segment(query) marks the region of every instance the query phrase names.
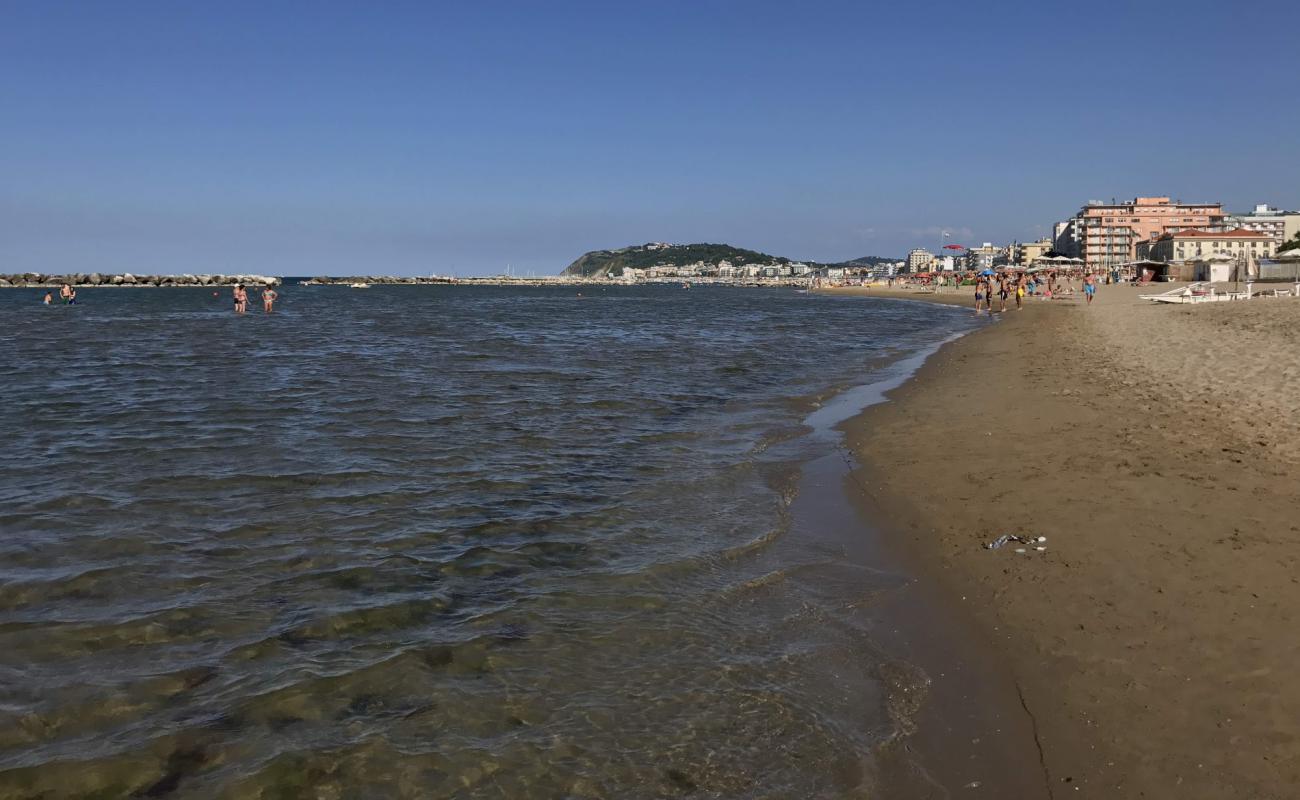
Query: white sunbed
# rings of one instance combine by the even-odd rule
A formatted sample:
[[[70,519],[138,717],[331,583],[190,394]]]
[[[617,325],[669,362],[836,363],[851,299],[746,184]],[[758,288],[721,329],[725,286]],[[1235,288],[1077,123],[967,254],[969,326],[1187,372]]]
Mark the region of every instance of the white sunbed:
[[[1139,295],[1143,299],[1159,303],[1187,304],[1192,303],[1221,302],[1239,300],[1249,300],[1253,293],[1249,285],[1246,291],[1234,292],[1218,292],[1210,282],[1197,282],[1184,287],[1153,295]]]

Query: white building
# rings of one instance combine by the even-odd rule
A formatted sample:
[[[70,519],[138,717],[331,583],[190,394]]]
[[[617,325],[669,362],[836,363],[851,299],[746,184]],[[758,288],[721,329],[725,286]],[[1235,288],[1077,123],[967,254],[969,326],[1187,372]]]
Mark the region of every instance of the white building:
[[[967,269],[983,270],[992,268],[1004,254],[1003,248],[995,247],[992,243],[986,242],[979,247],[967,249]]]
[[[1241,229],[1265,233],[1279,245],[1288,239],[1288,221],[1292,230],[1300,230],[1300,212],[1288,212],[1259,203],[1250,213],[1228,215],[1224,221],[1228,229]]]
[[[1071,218],[1064,221],[1055,223],[1052,244],[1052,249],[1059,253],[1076,259],[1080,253],[1080,234],[1078,218]]]
[[[907,271],[911,273],[924,272],[929,270],[931,265],[935,258],[934,254],[922,248],[916,248],[909,251],[907,259]]]

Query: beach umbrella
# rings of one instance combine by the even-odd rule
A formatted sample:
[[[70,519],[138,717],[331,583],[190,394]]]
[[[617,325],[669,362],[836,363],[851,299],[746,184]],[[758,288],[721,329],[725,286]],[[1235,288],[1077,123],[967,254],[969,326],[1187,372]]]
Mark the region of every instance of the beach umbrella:
[[[992,269],[986,269],[979,273],[982,276],[991,276],[995,274]]]

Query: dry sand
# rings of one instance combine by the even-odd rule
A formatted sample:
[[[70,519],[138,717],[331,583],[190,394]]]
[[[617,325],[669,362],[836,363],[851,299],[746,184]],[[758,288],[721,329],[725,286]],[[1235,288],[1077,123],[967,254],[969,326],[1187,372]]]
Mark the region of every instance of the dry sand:
[[[1138,299],[1139,289],[1103,285],[1096,303],[1031,301],[1023,313],[1008,311],[997,324],[946,347],[892,398],[846,425],[848,440],[863,465],[857,477],[872,503],[892,519],[900,552],[935,590],[966,606],[1005,656],[1035,726],[1043,757],[1026,753],[1023,768],[1044,773],[1044,797],[1300,798],[1300,429],[1300,299],[1285,298],[1190,306],[1154,306]],[[984,549],[980,545],[1006,532],[1047,537],[1046,552]],[[933,297],[870,289],[870,295]]]

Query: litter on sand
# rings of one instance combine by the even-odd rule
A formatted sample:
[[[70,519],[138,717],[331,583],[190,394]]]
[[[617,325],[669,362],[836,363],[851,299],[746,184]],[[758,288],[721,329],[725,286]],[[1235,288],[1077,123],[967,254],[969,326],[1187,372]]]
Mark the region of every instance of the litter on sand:
[[[1038,545],[1047,542],[1046,536],[1040,536],[1036,537],[1011,534],[1005,534],[990,542],[984,544],[983,547],[991,550],[998,549],[1010,542],[1031,545]],[[1041,546],[1034,548],[1038,551],[1044,551],[1047,547]],[[1021,553],[1025,552],[1024,548],[1019,548],[1015,551]]]

